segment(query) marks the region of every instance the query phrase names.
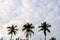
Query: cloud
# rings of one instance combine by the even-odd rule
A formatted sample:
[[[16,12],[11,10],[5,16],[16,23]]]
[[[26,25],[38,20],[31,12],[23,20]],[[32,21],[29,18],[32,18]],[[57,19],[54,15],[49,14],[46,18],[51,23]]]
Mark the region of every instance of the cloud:
[[[56,26],[60,26],[59,24],[60,24],[60,21],[59,20],[60,20],[60,17],[59,18],[60,14],[59,14],[60,12],[59,11],[60,9],[59,9],[60,7],[59,7],[59,4],[60,2],[57,0],[57,1],[54,1],[54,0],[46,0],[44,1],[44,0],[5,0],[5,1],[4,0],[3,1],[2,0],[0,0],[1,2],[0,2],[0,24],[2,27],[0,30],[2,30],[2,31],[0,31],[1,32],[0,35],[2,36],[3,35],[4,36],[5,35],[5,36],[9,36],[7,35],[7,29],[6,28],[8,26],[14,24],[16,25],[17,24],[18,25],[18,29],[19,29],[18,34],[16,36],[18,35],[19,36],[22,38],[24,35],[23,34],[24,32],[21,31],[22,30],[22,27],[24,24],[28,22],[33,23],[33,24],[36,27],[36,30],[34,30],[35,31],[35,35],[32,37],[33,40],[33,38],[35,39],[38,38],[38,40],[39,40],[39,38],[43,38],[44,36],[42,36],[43,35],[42,33],[39,33],[37,32],[39,30],[37,29],[41,22],[47,21],[48,23],[51,24],[53,27],[51,27],[51,31],[52,31],[51,35],[48,34],[47,36],[49,35],[48,39],[51,37],[51,35],[55,36],[56,35],[57,38],[60,36],[57,36],[58,33],[60,33],[59,31],[59,27]],[[53,35],[53,32],[56,32],[56,34]],[[37,37],[38,34],[39,38]],[[4,29],[3,31],[2,29]],[[56,31],[54,31],[55,29]],[[42,37],[40,37],[41,35]],[[3,4],[1,5],[1,4]],[[54,29],[54,28],[56,28]],[[4,32],[6,32],[4,33]],[[40,34],[42,34],[40,35]],[[3,34],[4,34],[4,35]],[[19,35],[18,34],[19,34]],[[36,37],[35,37],[36,36]]]

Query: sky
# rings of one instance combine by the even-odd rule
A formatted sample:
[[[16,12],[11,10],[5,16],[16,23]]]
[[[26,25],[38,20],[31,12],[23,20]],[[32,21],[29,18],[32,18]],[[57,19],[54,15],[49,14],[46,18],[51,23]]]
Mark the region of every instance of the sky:
[[[39,28],[38,30],[38,26],[40,26],[40,24],[46,21],[48,22],[46,23],[48,23],[53,27],[49,28],[51,31],[51,33],[48,33],[47,31],[47,40],[51,38],[52,37],[56,37],[57,40],[59,40],[60,38],[60,30],[59,32],[60,28],[60,0],[0,0],[0,39],[2,37],[6,39],[6,38],[10,38],[10,35],[8,35],[7,28],[7,27],[12,25],[13,24],[19,26],[17,27],[19,30],[15,36],[13,34],[13,38],[20,37],[21,38],[25,38],[24,35],[25,37],[24,32],[22,32],[23,25],[27,23],[27,22],[32,23],[33,23],[34,27],[35,25],[34,33],[35,31],[35,35],[31,35],[33,36],[29,39],[32,40],[40,40],[40,39],[44,40],[44,36],[43,32],[38,32]]]

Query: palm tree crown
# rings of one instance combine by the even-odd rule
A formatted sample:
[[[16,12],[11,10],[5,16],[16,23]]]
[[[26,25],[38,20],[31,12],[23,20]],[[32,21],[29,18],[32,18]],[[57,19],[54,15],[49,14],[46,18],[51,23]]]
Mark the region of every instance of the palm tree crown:
[[[34,33],[34,32],[31,30],[35,27],[31,24],[28,23],[24,25],[22,31],[24,31],[25,29],[26,37],[28,37],[29,40],[29,35],[31,38],[31,33],[35,34]]]
[[[9,32],[8,34],[11,34],[11,39],[9,40],[12,40],[12,35],[14,34],[15,35],[17,33],[18,29],[16,29],[17,25],[14,26],[14,25],[7,27]]]
[[[42,28],[38,31],[42,31],[43,30],[45,37],[46,37],[46,32],[47,30],[50,34],[50,30],[48,28],[52,26],[50,25],[45,22],[40,24],[42,25],[37,28]],[[46,40],[46,38],[45,39]]]
[[[57,40],[55,39],[57,38],[53,37],[49,40]]]

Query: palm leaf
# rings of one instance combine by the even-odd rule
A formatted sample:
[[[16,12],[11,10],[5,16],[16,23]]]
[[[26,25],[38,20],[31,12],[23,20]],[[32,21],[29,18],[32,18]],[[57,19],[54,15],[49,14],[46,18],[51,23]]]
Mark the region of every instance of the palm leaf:
[[[28,33],[27,32],[26,37],[28,37]]]
[[[36,27],[32,26],[31,29]]]
[[[30,34],[30,39],[31,37],[31,32]]]
[[[10,25],[9,27],[6,27],[10,29],[11,29]]]
[[[44,29],[40,29],[38,32],[43,30]]]
[[[26,30],[24,34],[28,33],[27,30]]]
[[[52,26],[48,24],[47,26],[50,27]]]
[[[50,34],[50,30],[48,29],[47,30]]]
[[[26,30],[26,28],[23,28],[22,31]]]
[[[7,30],[10,31],[12,30]]]
[[[18,29],[14,29],[17,31],[18,31]]]
[[[11,34],[12,32],[11,31],[7,34]]]
[[[42,26],[38,26],[38,28],[44,27]]]
[[[27,27],[26,23],[23,27]]]
[[[31,33],[33,33],[33,34],[35,33],[31,30],[30,29]]]
[[[14,26],[17,27],[17,25]]]
[[[13,31],[13,32],[15,36],[17,32],[15,31]]]

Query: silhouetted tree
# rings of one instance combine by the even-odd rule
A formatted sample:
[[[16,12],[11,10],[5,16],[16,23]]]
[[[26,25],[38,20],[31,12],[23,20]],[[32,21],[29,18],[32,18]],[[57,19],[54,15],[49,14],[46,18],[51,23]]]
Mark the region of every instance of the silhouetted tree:
[[[8,27],[7,26],[9,33],[7,33],[11,35],[11,39],[9,40],[12,40],[12,35],[14,34],[15,36],[18,30],[17,28],[16,30],[17,25],[13,26],[15,25],[13,25]]]
[[[22,40],[21,38],[20,40]]]
[[[42,31],[43,31],[45,36],[45,40],[46,40],[46,32],[47,30],[50,34],[50,30],[48,28],[52,26],[50,25],[45,22],[40,24],[42,25],[41,26],[37,27],[41,29],[37,32]]]
[[[31,33],[35,34],[34,33],[32,29],[35,27],[31,24],[33,23],[30,24],[28,23],[24,25],[22,31],[26,30],[25,31],[27,40],[29,40],[29,35],[31,38]]]
[[[55,40],[57,39],[53,37],[49,40]]]
[[[19,40],[19,36],[18,38],[15,39],[18,40]]]
[[[3,40],[3,38],[0,39],[1,40]]]

